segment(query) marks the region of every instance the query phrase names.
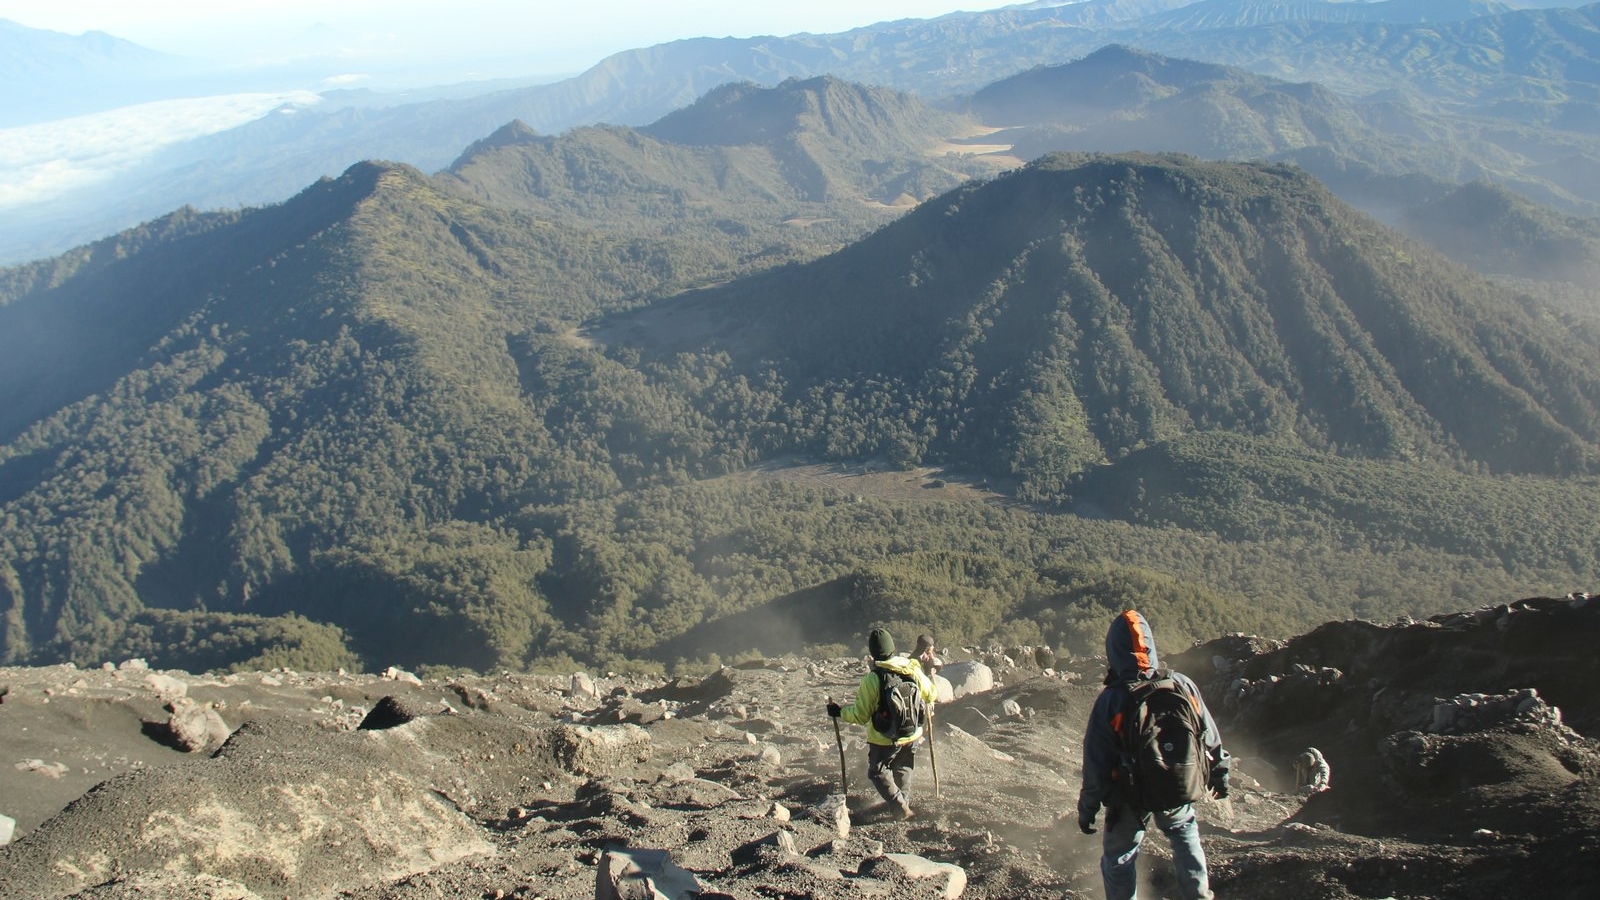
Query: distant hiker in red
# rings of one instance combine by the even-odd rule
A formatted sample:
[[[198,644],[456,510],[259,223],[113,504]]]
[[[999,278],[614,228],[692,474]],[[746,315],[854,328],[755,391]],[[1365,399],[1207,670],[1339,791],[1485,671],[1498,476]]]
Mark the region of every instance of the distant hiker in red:
[[[873,660],[873,668],[861,678],[855,700],[845,707],[831,701],[826,705],[829,715],[850,723],[867,726],[868,776],[886,804],[894,807],[904,819],[912,818],[910,787],[915,765],[915,748],[936,698],[934,683],[924,675],[919,661],[895,653],[895,644],[888,631],[880,628],[870,632],[867,649]]]
[[[1219,799],[1227,796],[1230,757],[1222,747],[1220,733],[1194,682],[1180,673],[1160,670],[1152,629],[1140,613],[1130,610],[1114,618],[1106,638],[1108,669],[1103,688],[1091,712],[1084,740],[1084,759],[1077,822],[1084,835],[1096,832],[1095,821],[1102,805],[1107,810],[1100,868],[1108,900],[1134,900],[1137,880],[1136,865],[1145,832],[1152,819],[1171,844],[1179,895],[1186,900],[1212,900],[1206,861],[1193,805],[1208,792]]]

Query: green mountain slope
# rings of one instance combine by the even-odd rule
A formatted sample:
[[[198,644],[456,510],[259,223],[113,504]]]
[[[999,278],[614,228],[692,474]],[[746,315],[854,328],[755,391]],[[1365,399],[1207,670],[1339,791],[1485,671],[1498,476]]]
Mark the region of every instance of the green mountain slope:
[[[0,607],[7,610],[4,657],[19,660],[52,646],[102,647],[143,607],[278,614],[299,602],[269,589],[325,553],[410,532],[420,544],[460,542],[464,528],[481,553],[506,561],[539,557],[538,545],[474,525],[522,498],[601,489],[556,447],[522,389],[516,349],[527,336],[672,285],[672,278],[709,279],[712,263],[626,238],[598,238],[460,202],[406,168],[363,165],[286,203],[195,234],[119,239],[85,263],[30,280],[35,289],[3,307],[8,382],[57,411],[8,419],[8,442],[0,453],[0,498],[6,509]],[[474,650],[518,658],[541,615],[536,591],[521,581],[509,595],[494,582],[446,610],[413,589],[409,608],[319,608],[315,614],[397,646],[430,640],[439,617],[501,617],[496,639],[467,640]],[[404,571],[429,559],[409,538],[394,565]],[[85,353],[83,368],[61,366],[63,348]],[[470,565],[465,553],[440,565]]]
[[[805,270],[728,286],[640,313],[599,332],[601,338],[670,353],[692,348],[725,351],[754,371],[771,364],[788,379],[785,396],[821,423],[805,450],[846,457],[886,454],[899,462],[955,461],[1019,481],[1021,497],[1061,500],[1079,473],[1150,443],[1197,430],[1292,436],[1307,447],[1378,459],[1431,459],[1469,468],[1559,475],[1591,470],[1600,423],[1600,387],[1585,362],[1586,347],[1550,321],[1524,311],[1511,296],[1345,207],[1307,176],[1291,169],[1131,155],[1047,158],[996,181],[958,190]]]

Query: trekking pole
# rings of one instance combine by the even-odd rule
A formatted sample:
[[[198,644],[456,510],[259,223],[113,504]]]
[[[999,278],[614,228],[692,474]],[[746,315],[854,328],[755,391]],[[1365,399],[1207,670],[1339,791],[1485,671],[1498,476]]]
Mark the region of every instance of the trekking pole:
[[[940,786],[935,748],[935,736],[934,715],[931,705],[928,711],[928,733],[929,755],[932,772],[935,799],[940,796]]]
[[[839,755],[841,775],[842,794],[848,802],[848,783],[846,771],[846,762],[838,716],[832,718]],[[830,705],[834,703],[833,698],[828,695],[827,700]]]

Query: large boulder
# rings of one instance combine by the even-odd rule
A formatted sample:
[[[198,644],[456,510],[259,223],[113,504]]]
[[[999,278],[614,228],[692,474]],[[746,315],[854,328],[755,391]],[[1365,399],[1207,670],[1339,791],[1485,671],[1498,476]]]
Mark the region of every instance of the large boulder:
[[[550,749],[555,762],[568,772],[585,776],[597,776],[609,774],[620,768],[648,759],[650,754],[650,733],[637,725],[624,724],[613,726],[560,725],[549,732]]]
[[[229,728],[213,706],[196,702],[189,698],[183,697],[166,705],[170,715],[165,727],[172,745],[187,752],[199,752],[220,746],[229,736]]]
[[[940,670],[940,675],[950,681],[952,700],[971,694],[985,692],[995,688],[995,680],[993,670],[987,665],[975,659],[947,665]]]

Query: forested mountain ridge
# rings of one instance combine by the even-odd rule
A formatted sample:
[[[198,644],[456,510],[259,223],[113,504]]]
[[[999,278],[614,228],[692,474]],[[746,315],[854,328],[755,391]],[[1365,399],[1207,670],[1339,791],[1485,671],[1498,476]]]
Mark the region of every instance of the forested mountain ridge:
[[[1600,429],[1600,391],[1581,345],[1550,321],[1524,311],[1507,291],[1457,268],[1342,205],[1314,180],[1293,169],[1209,163],[1178,157],[1060,155],[942,197],[823,261],[661,304],[608,325],[599,337],[668,354],[692,350],[725,352],[752,373],[770,364],[790,380],[786,400],[831,423],[832,437],[809,452],[848,458],[883,453],[904,463],[953,461],[1020,482],[1019,495],[1033,500],[1064,500],[1076,476],[1149,443],[1200,429],[1294,437],[1308,447],[1379,459],[1431,459],[1497,471],[1564,475],[1591,471]]]
[[[469,148],[440,178],[476,200],[583,227],[623,233],[697,235],[707,254],[735,253],[780,262],[786,246],[831,250],[888,220],[891,215],[978,175],[991,174],[1004,164],[948,145],[977,129],[969,118],[934,108],[908,95],[822,77],[766,87],[745,83],[726,85],[646,128],[596,126],[545,137],[516,122]]]
[[[1407,209],[1403,226],[1441,251],[1484,272],[1525,277],[1568,281],[1575,284],[1595,284],[1600,277],[1600,220],[1562,216],[1501,187],[1477,181]]]
[[[1366,0],[1354,3],[1337,0],[1202,0],[1151,17],[1150,24],[1156,27],[1187,29],[1232,28],[1288,21],[1352,23],[1356,22],[1423,23],[1456,22],[1486,16],[1500,15],[1513,11],[1515,5],[1493,0]]]
[[[1412,608],[1424,585],[1451,581],[1440,607],[1593,577],[1596,527],[1587,520],[1486,542],[1417,523],[1434,472],[1500,511],[1515,508],[1501,471],[1585,472],[1594,443],[1586,347],[1553,339],[1536,312],[1350,212],[1294,170],[1168,157],[1062,157],[948,193],[824,260],[768,268],[663,222],[612,230],[467,200],[460,182],[391,164],[363,163],[280,206],[214,217],[183,213],[54,262],[8,272],[0,322],[8,384],[24,385],[36,411],[12,413],[0,454],[0,652],[8,664],[146,656],[159,666],[226,667],[674,665],[749,650],[709,625],[754,609],[832,609],[802,636],[817,645],[845,644],[874,619],[959,636],[1093,646],[1106,609],[1133,597],[1184,638],[1236,628],[1278,633],[1348,612]],[[1246,503],[1109,503],[1105,478],[1155,447],[1222,428],[1251,443],[1185,443],[1192,486],[1320,477],[1352,462],[1391,466],[1409,502],[1391,510],[1355,485],[1289,535],[1272,530],[1299,502],[1293,491],[1262,490]],[[931,478],[917,497],[877,496],[750,471],[762,463],[822,458],[865,468],[941,463],[994,475],[990,491],[946,492]],[[1540,480],[1540,496],[1554,508],[1592,504],[1591,478]],[[1228,481],[1205,476],[1216,452],[1241,460]],[[1370,537],[1348,517],[1375,510],[1389,521]],[[1098,511],[1089,518],[1017,505],[1018,499]],[[626,320],[651,330],[654,344],[624,341]],[[479,151],[516,154],[527,133]],[[81,345],[91,356],[63,367],[57,354]],[[1312,598],[1292,585],[1311,577],[1327,588]],[[775,246],[794,261],[815,252],[795,243]]]
[[[1395,95],[1364,99],[1345,98],[1316,83],[1291,83],[1228,66],[1169,57],[1114,44],[1071,63],[1036,68],[990,84],[966,99],[962,107],[979,121],[999,129],[984,140],[1011,143],[1014,155],[1030,160],[1046,152],[1148,150],[1187,152],[1204,158],[1269,160],[1297,164],[1327,182],[1341,197],[1391,221],[1407,207],[1435,200],[1463,182],[1491,181],[1552,207],[1586,214],[1600,209],[1600,189],[1587,173],[1600,155],[1600,140],[1588,131],[1508,123],[1488,130],[1411,98]]]
[[[717,275],[671,247],[572,233],[453,199],[413,169],[367,164],[309,189],[285,205],[244,214],[219,228],[98,248],[98,260],[35,282],[35,291],[1,308],[13,384],[54,377],[59,387],[30,391],[63,403],[58,411],[7,421],[10,439],[0,453],[0,541],[5,545],[3,653],[12,660],[47,651],[52,642],[102,644],[131,628],[196,627],[139,614],[148,608],[281,614],[295,599],[266,591],[322,554],[396,534],[396,528],[445,528],[435,539],[495,545],[512,565],[538,549],[479,524],[519,497],[605,490],[564,465],[517,387],[519,375],[506,343],[543,323],[577,320],[640,292]],[[215,635],[193,643],[235,642],[218,656],[249,655],[255,626],[266,648],[285,641],[277,625],[219,626]],[[511,618],[511,632],[529,640],[531,601],[517,593],[484,614]],[[395,616],[391,609],[320,610],[309,615],[345,624]],[[89,353],[87,367],[64,378],[57,353]],[[317,654],[341,647],[343,638],[309,629]]]
[[[1389,90],[1401,85],[1422,95],[1489,115],[1523,121],[1552,114],[1571,105],[1593,108],[1597,75],[1590,64],[1600,33],[1600,3],[1578,7],[1507,11],[1501,14],[1431,22],[1380,22],[1282,21],[1251,28],[1206,29],[1206,60],[1243,66],[1259,73],[1292,79],[1317,81],[1337,91],[1359,95]],[[1172,54],[1183,31],[1145,30],[1142,48]]]

